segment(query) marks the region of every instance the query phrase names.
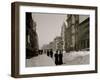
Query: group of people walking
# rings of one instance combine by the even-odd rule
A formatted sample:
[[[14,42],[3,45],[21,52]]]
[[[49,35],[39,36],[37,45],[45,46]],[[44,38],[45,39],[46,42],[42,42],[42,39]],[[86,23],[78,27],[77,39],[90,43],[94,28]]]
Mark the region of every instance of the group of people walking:
[[[47,50],[47,56],[51,56],[49,57],[53,58],[53,50],[51,49],[49,50]]]
[[[52,57],[50,58],[54,59],[56,65],[60,65],[63,64],[63,54],[61,50],[58,50],[54,53],[52,49],[47,49],[49,50],[38,50],[38,51],[40,55],[44,53],[49,57]]]
[[[64,64],[63,63],[63,55],[61,50],[59,51],[57,50],[54,56],[55,56],[55,64],[58,65]]]
[[[43,53],[47,54],[47,56],[51,56],[49,57],[53,58],[53,50],[52,49],[44,50],[40,49],[42,50],[38,50],[39,55],[40,54],[44,54]]]
[[[47,56],[50,56],[52,59],[54,56],[55,63],[56,65],[60,65],[63,64],[63,54],[61,50],[57,50],[56,53],[55,52],[54,54],[52,49],[48,50],[47,51]]]

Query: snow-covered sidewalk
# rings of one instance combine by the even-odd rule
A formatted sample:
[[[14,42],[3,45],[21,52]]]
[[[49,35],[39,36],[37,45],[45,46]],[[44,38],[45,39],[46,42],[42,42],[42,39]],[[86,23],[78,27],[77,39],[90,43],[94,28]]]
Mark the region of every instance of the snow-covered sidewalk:
[[[72,65],[85,64],[89,64],[90,59],[89,55],[89,51],[77,51],[79,52],[74,51],[73,52],[67,53],[63,53],[63,61],[64,65]]]
[[[39,55],[36,57],[34,57],[30,59],[26,59],[26,67],[32,67],[39,66],[37,67],[42,66],[55,66],[55,64],[52,58],[47,56],[46,54],[41,54],[43,55]]]
[[[88,51],[74,51],[67,53],[63,53],[63,64],[61,65],[78,65],[85,64],[89,64],[90,60],[90,54],[89,56],[90,52]],[[26,59],[26,67],[33,67],[38,66],[36,67],[43,66],[55,66],[55,59],[54,54],[52,59],[51,57],[46,55],[47,54],[43,54],[41,55],[36,56],[38,57],[34,57],[30,59]]]

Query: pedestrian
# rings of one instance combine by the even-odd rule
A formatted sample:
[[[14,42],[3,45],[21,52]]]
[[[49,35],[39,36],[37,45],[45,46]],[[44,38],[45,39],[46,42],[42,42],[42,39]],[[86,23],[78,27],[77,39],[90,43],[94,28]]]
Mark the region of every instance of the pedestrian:
[[[49,50],[47,50],[47,56],[49,56]]]
[[[43,54],[43,50],[41,50],[41,54]]]
[[[43,50],[39,50],[39,51],[40,56],[43,52]]]
[[[41,52],[42,51],[38,50],[38,53],[41,54]]]
[[[59,64],[58,61],[58,49],[55,54],[55,64],[58,65]]]
[[[59,52],[59,57],[58,55],[59,59],[59,65],[63,64],[63,55],[61,49]]]
[[[53,55],[53,52],[51,48],[50,52],[50,56],[52,59]]]

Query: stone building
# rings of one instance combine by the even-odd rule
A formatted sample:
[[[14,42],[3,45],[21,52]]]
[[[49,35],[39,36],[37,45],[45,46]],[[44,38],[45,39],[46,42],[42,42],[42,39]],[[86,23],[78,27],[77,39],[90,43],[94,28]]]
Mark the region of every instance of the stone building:
[[[63,42],[63,48],[66,52],[70,51],[74,51],[73,50],[75,51],[80,50],[87,48],[89,48],[89,16],[86,16],[82,15],[84,16],[80,15],[68,14],[66,18],[66,20],[63,24],[61,30],[61,35]]]
[[[65,22],[63,22],[68,24],[66,26],[65,23],[62,27],[62,29],[65,29],[63,30],[62,31],[63,35],[64,33],[63,39],[64,37],[64,43],[65,49],[63,50],[67,51],[76,50],[77,37],[78,31],[79,20],[79,16],[78,15],[74,15],[68,14]],[[64,32],[63,33],[63,31],[64,31]]]
[[[89,32],[90,34],[89,29],[89,17],[83,21],[79,24],[78,31],[78,42],[77,47],[78,45],[79,50],[89,50],[89,44],[90,46],[89,42],[90,44]]]
[[[54,52],[56,49],[56,44],[54,40],[53,41],[49,43],[49,49],[52,49]]]
[[[41,49],[46,50],[50,50],[51,48],[54,52],[56,49],[56,45],[54,41],[52,41],[48,44],[44,44]]]
[[[36,23],[32,18],[32,13],[28,12],[26,14],[26,58],[30,58],[36,55],[37,55],[36,49],[37,51],[39,49],[38,40],[38,36],[36,30]]]
[[[68,26],[66,21],[65,21],[62,26],[61,29],[61,36],[63,44],[62,43],[63,47],[62,47],[64,51],[66,51],[67,45],[66,39],[67,41],[68,39],[67,40],[68,36],[66,36],[67,32],[66,30]]]
[[[43,45],[42,48],[43,50],[48,49],[52,49],[54,51],[58,50],[62,50],[63,48],[63,42],[61,37],[60,36],[56,36],[58,37],[55,37],[53,41],[52,41],[48,44]]]
[[[62,50],[63,48],[63,44],[62,37],[58,36],[54,39],[54,40],[56,48],[56,50]]]

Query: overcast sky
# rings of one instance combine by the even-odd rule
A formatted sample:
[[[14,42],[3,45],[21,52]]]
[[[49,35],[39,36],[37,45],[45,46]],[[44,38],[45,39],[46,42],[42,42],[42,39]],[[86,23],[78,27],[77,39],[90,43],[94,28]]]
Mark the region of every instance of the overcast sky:
[[[36,29],[38,36],[39,41],[39,45],[40,49],[44,44],[49,44],[49,42],[53,41],[56,36],[60,36],[61,34],[61,28],[64,22],[67,18],[67,13],[66,15],[64,14],[49,14],[37,13],[33,13],[32,16],[37,25],[36,28],[38,29]],[[79,21],[80,23],[85,20],[85,19],[89,17],[89,15],[80,15],[79,17]]]
[[[37,24],[36,28],[37,26],[37,32],[39,40],[39,47],[41,48],[44,44],[48,44],[49,42],[53,41],[56,36],[60,36],[61,32],[61,27],[63,23],[67,16],[68,15],[54,14],[39,14],[33,13],[32,16],[34,20]]]

